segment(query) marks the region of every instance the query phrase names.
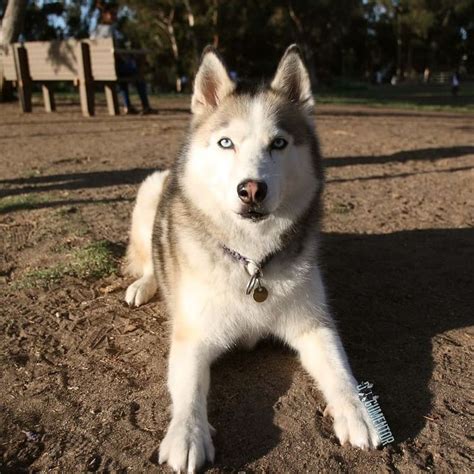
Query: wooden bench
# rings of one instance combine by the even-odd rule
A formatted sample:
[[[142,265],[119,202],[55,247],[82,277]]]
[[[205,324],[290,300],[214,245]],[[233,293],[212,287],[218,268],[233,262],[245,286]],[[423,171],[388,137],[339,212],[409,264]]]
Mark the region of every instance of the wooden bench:
[[[132,79],[118,77],[116,71],[116,54],[123,54],[144,55],[143,51],[115,51],[112,39],[88,39],[86,40],[71,40],[43,42],[29,42],[13,44],[1,57],[5,79],[16,83],[19,97],[21,110],[25,112],[32,112],[31,94],[33,82],[38,82],[42,84],[42,88],[45,110],[50,113],[56,109],[52,84],[56,81],[72,81],[79,89],[82,113],[86,116],[91,116],[95,114],[94,84],[98,82],[104,85],[109,115],[119,115],[119,110],[116,85],[119,81]]]

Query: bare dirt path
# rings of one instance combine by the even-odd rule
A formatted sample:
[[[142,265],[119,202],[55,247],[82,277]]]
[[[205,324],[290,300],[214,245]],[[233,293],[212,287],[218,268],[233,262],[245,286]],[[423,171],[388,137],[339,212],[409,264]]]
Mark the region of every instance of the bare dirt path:
[[[335,314],[357,377],[373,381],[398,443],[377,452],[362,452],[337,445],[329,420],[323,419],[324,401],[291,352],[275,343],[263,342],[253,353],[234,352],[214,366],[209,418],[218,431],[215,440],[217,459],[210,472],[376,472],[409,471],[468,472],[472,470],[473,380],[472,376],[474,241],[474,120],[473,116],[357,107],[320,106],[316,118],[327,170],[325,231],[322,261]],[[119,272],[126,241],[128,222],[138,183],[153,169],[166,167],[173,161],[184,138],[189,117],[186,101],[169,99],[158,102],[159,116],[109,118],[102,107],[95,119],[81,118],[78,106],[63,106],[54,116],[38,111],[29,116],[20,116],[15,105],[0,105],[0,473],[57,470],[62,472],[95,471],[160,472],[155,452],[169,421],[169,400],[165,383],[168,325],[160,300],[138,309],[128,309],[122,299],[128,281]]]

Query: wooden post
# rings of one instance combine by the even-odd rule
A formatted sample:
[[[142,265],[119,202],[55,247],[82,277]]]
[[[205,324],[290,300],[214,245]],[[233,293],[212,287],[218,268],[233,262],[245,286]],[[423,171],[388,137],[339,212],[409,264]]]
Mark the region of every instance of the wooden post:
[[[118,102],[117,91],[115,82],[104,83],[106,84],[104,85],[107,104],[109,115],[119,115],[120,113]]]
[[[51,84],[42,84],[42,90],[44,102],[45,111],[49,113],[50,112],[54,112],[56,109],[54,95],[54,93],[52,89]]]
[[[15,65],[17,77],[17,83],[21,112],[28,113],[32,112],[32,83],[29,72],[27,50],[21,45],[14,45],[13,48]]]
[[[81,106],[82,111],[84,116],[93,116],[95,112],[94,95],[94,85],[91,66],[90,53],[90,46],[85,42],[81,42],[79,50],[79,87]]]

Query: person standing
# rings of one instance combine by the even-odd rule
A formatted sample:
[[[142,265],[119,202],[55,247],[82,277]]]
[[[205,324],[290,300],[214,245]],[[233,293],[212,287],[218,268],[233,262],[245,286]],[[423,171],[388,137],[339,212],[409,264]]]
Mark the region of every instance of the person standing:
[[[457,71],[455,71],[452,76],[451,81],[451,87],[452,95],[455,97],[457,97],[459,90],[460,83],[459,78]]]
[[[116,71],[119,78],[119,91],[122,99],[124,114],[134,114],[138,113],[131,103],[127,78],[134,83],[142,105],[142,114],[148,114],[154,112],[150,106],[147,93],[146,84],[144,80],[140,78],[135,78],[138,76],[139,70],[136,60],[132,55],[118,54],[116,58]],[[117,30],[117,6],[114,4],[107,4],[99,3],[98,7],[100,11],[100,18],[95,30],[90,34],[91,39],[112,38],[115,46],[119,46],[124,40],[123,35]]]

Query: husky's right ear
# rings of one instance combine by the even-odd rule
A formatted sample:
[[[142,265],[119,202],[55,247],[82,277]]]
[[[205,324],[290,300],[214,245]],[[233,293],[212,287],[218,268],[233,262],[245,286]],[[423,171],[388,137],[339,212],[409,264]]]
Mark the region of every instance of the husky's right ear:
[[[275,75],[271,84],[271,88],[284,96],[290,101],[301,106],[306,113],[310,115],[313,113],[314,101],[311,89],[311,84],[308,72],[304,64],[301,51],[297,45],[293,43],[285,52],[279,64]]]
[[[211,111],[217,107],[224,97],[231,93],[235,89],[235,84],[230,78],[226,68],[216,51],[212,46],[207,46],[204,50],[194,84],[194,89],[191,106],[192,113],[197,115]]]

